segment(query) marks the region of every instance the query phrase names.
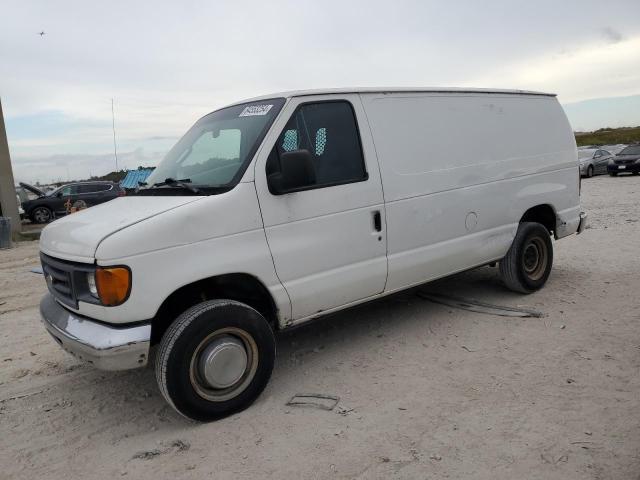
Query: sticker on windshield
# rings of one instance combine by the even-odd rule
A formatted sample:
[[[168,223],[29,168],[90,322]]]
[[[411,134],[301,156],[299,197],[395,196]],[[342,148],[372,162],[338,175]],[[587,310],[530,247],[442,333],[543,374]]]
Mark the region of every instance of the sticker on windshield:
[[[245,107],[239,115],[240,117],[247,116],[262,116],[267,114],[273,106],[272,104],[264,104],[260,105],[253,105]]]

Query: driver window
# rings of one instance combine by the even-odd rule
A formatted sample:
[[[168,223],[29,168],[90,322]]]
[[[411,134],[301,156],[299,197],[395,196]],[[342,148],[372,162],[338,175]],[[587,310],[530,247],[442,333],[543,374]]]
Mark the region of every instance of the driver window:
[[[309,188],[316,188],[366,180],[367,178],[355,115],[350,104],[345,101],[330,101],[317,103],[309,103],[299,106],[286,125],[269,156],[266,167],[266,174],[270,175],[280,171],[280,154],[301,149],[308,150],[312,157],[316,180],[316,184]]]

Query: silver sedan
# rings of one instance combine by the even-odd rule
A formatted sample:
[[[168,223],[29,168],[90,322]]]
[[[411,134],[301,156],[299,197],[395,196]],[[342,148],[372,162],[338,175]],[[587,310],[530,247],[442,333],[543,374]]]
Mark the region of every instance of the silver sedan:
[[[609,162],[614,156],[609,151],[601,149],[597,149],[582,149],[578,151],[578,155],[580,164],[580,176],[591,177],[597,174],[607,174],[607,166]]]

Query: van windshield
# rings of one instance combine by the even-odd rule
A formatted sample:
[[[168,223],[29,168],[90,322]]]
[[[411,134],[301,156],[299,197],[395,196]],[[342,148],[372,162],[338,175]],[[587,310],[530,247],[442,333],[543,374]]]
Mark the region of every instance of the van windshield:
[[[175,182],[166,182],[167,178],[191,183],[201,188],[212,187],[216,188],[231,187],[237,183],[251,160],[268,129],[284,104],[283,97],[231,106],[214,112],[200,119],[177,143],[167,154],[146,181],[147,189],[162,184],[164,188],[175,186]]]

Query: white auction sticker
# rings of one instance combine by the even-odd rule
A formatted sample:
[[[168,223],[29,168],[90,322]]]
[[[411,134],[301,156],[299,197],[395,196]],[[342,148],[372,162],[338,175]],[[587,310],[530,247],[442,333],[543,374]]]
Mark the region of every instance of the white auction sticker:
[[[253,105],[245,107],[242,111],[239,116],[241,117],[246,116],[261,116],[266,115],[273,106],[272,104],[263,104],[261,105]]]

